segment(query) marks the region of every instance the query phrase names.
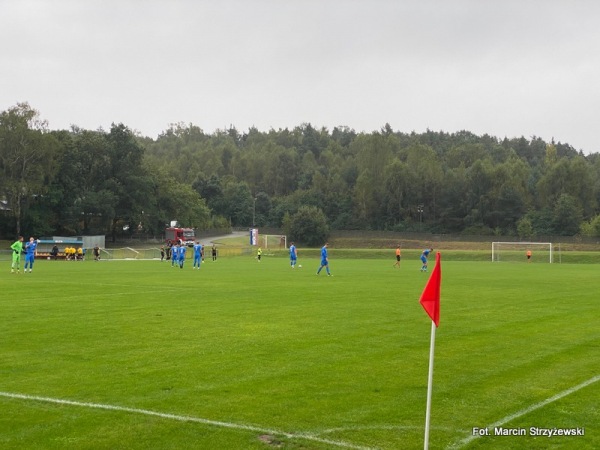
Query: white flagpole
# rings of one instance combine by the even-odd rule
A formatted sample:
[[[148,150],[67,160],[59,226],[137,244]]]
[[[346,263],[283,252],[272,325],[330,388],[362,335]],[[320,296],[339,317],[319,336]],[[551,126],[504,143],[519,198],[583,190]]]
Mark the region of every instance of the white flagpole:
[[[434,358],[435,336],[436,328],[435,324],[432,319],[431,324],[431,331],[430,354],[429,362],[428,385],[427,395],[426,418],[425,429],[424,446],[424,450],[428,450],[429,446],[430,415],[431,409],[432,386],[433,380],[433,366]]]

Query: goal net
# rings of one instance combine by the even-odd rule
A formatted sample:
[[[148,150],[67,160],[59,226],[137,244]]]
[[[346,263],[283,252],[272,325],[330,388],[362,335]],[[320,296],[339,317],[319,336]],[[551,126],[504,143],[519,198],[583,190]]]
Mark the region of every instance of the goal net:
[[[100,256],[100,260],[145,260],[160,259],[160,249],[156,248],[142,249],[135,249],[128,247],[123,248],[107,249],[101,249]],[[90,253],[91,258],[93,259],[93,257]]]
[[[517,262],[553,263],[553,248],[552,243],[532,242],[492,242],[492,261],[497,262],[502,261]]]
[[[283,249],[287,248],[287,236],[283,235],[271,235],[263,234],[258,236],[258,245],[262,247],[262,249],[273,249],[271,250],[279,249]]]

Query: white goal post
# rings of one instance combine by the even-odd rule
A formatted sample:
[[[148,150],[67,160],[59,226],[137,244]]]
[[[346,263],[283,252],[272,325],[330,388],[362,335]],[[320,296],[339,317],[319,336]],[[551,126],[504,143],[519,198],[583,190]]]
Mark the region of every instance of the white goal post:
[[[101,248],[100,251],[100,260],[152,260],[156,259],[160,260],[160,249],[158,248],[138,249],[138,250],[128,247],[122,248],[107,249]],[[90,251],[86,255],[88,260],[94,259]]]
[[[492,242],[492,261],[495,262],[501,261],[530,262],[532,261],[553,263],[553,247],[552,243],[546,242]],[[529,258],[527,252],[531,252]]]
[[[276,235],[260,234],[258,240],[258,245],[262,246],[263,250],[266,249],[279,249],[283,248],[283,249],[287,248],[287,235]]]

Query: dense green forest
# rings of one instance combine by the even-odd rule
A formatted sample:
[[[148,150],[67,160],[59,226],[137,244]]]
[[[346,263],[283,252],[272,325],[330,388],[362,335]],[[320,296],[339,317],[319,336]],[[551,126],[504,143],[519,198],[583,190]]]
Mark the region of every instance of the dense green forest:
[[[233,127],[207,134],[197,125],[174,124],[155,139],[138,135],[123,124],[113,124],[110,130],[49,130],[39,112],[23,102],[0,113],[0,230],[6,238],[18,234],[35,235],[106,234],[114,237],[136,233],[160,236],[166,224],[172,220],[200,229],[251,226],[281,228],[302,242],[309,243],[311,234],[320,238],[331,230],[383,230],[500,235],[531,237],[546,235],[600,235],[600,155],[584,155],[565,143],[547,142],[537,137],[503,138],[476,135],[467,131],[410,133],[395,131],[387,124],[372,133],[358,133],[347,127],[317,129],[306,123],[291,129],[260,131],[254,128],[242,133]]]

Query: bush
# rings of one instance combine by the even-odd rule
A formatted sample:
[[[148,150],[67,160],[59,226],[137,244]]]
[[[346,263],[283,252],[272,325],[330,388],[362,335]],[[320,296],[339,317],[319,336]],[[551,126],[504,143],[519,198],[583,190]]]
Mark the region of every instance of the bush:
[[[329,238],[329,229],[326,217],[321,209],[313,206],[303,206],[299,208],[298,212],[291,217],[290,226],[290,237],[292,241],[296,241],[310,247],[317,247],[323,244]]]

